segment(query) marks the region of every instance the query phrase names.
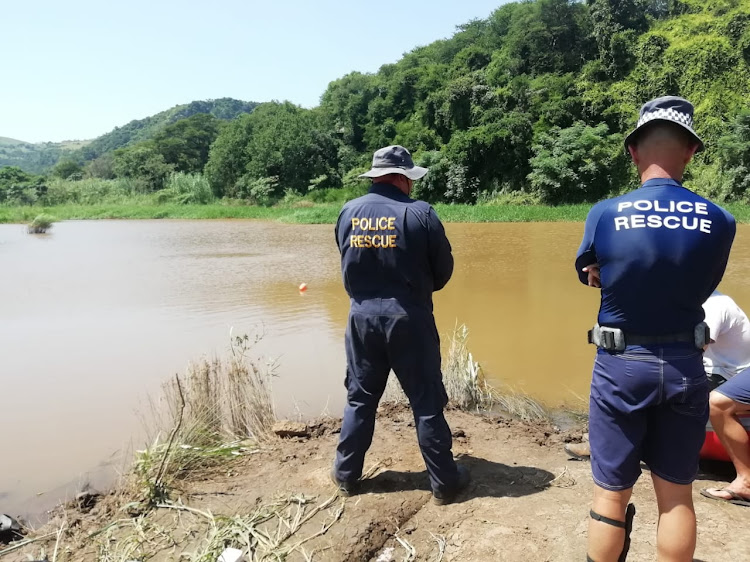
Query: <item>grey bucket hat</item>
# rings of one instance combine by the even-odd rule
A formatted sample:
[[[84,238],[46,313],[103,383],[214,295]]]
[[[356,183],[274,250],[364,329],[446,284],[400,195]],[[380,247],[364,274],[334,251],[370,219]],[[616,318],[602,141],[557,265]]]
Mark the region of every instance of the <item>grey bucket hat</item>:
[[[391,174],[401,174],[412,180],[417,180],[427,175],[428,169],[414,165],[411,155],[407,149],[398,145],[393,145],[382,148],[376,151],[373,156],[372,169],[358,177],[363,178],[376,178]]]
[[[625,139],[625,148],[634,143],[639,133],[652,122],[661,121],[666,121],[674,123],[682,127],[693,136],[698,145],[697,153],[704,150],[704,144],[693,128],[693,119],[694,109],[692,104],[684,98],[673,96],[665,96],[648,101],[641,107],[639,119],[636,127]]]

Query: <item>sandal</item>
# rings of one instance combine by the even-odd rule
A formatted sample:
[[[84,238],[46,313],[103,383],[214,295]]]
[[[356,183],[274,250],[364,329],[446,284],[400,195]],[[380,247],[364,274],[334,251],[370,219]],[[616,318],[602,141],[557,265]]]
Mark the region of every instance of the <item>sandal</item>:
[[[724,492],[730,495],[729,499],[718,496],[714,493],[711,493],[709,488],[705,488],[700,491],[701,495],[711,500],[723,502],[746,507],[750,507],[750,499],[741,496],[735,492],[727,488],[721,489],[715,488],[720,492]]]

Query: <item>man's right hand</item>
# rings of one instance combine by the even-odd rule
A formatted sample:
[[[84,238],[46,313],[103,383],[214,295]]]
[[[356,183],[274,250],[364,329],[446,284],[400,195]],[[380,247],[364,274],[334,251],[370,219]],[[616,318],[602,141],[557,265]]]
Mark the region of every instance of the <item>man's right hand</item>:
[[[590,287],[601,288],[600,271],[599,263],[595,263],[583,268],[582,267],[582,271],[588,274],[588,284]]]

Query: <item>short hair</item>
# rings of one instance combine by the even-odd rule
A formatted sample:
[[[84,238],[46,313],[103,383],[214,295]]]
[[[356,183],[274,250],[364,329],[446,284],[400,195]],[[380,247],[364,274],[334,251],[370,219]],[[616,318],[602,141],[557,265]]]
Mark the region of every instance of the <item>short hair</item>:
[[[697,140],[686,129],[675,123],[669,121],[659,120],[648,124],[636,135],[631,144],[638,148],[648,140],[659,139],[668,140],[666,139],[677,141],[687,147],[692,147],[699,144]]]

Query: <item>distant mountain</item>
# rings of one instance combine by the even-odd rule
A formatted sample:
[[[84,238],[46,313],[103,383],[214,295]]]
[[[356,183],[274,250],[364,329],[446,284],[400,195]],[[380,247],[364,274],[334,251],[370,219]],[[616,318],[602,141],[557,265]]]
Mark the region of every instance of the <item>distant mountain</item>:
[[[216,100],[194,101],[188,104],[179,105],[167,110],[146,118],[132,121],[121,127],[117,127],[112,131],[95,139],[74,154],[75,159],[85,161],[92,160],[108,152],[151,138],[158,132],[170,124],[199,113],[211,114],[220,119],[231,120],[241,114],[252,112],[258,104],[254,102],[247,102],[230,98],[221,98]]]
[[[12,146],[17,145],[30,144],[23,141],[6,137],[1,137],[0,135],[0,146]]]
[[[177,106],[144,119],[134,120],[95,139],[86,141],[65,141],[58,143],[32,143],[0,136],[0,166],[17,166],[30,173],[42,173],[50,169],[62,158],[69,158],[83,163],[94,159],[106,153],[150,138],[167,126],[175,122],[199,113],[211,114],[220,119],[231,120],[241,114],[252,112],[258,104],[254,102],[247,102],[230,98],[222,98],[213,100],[195,101]]]
[[[7,166],[17,166],[30,173],[41,173],[55,165],[65,152],[69,153],[73,150],[82,147],[81,141],[56,143],[30,143],[5,137],[0,137],[0,167]]]

